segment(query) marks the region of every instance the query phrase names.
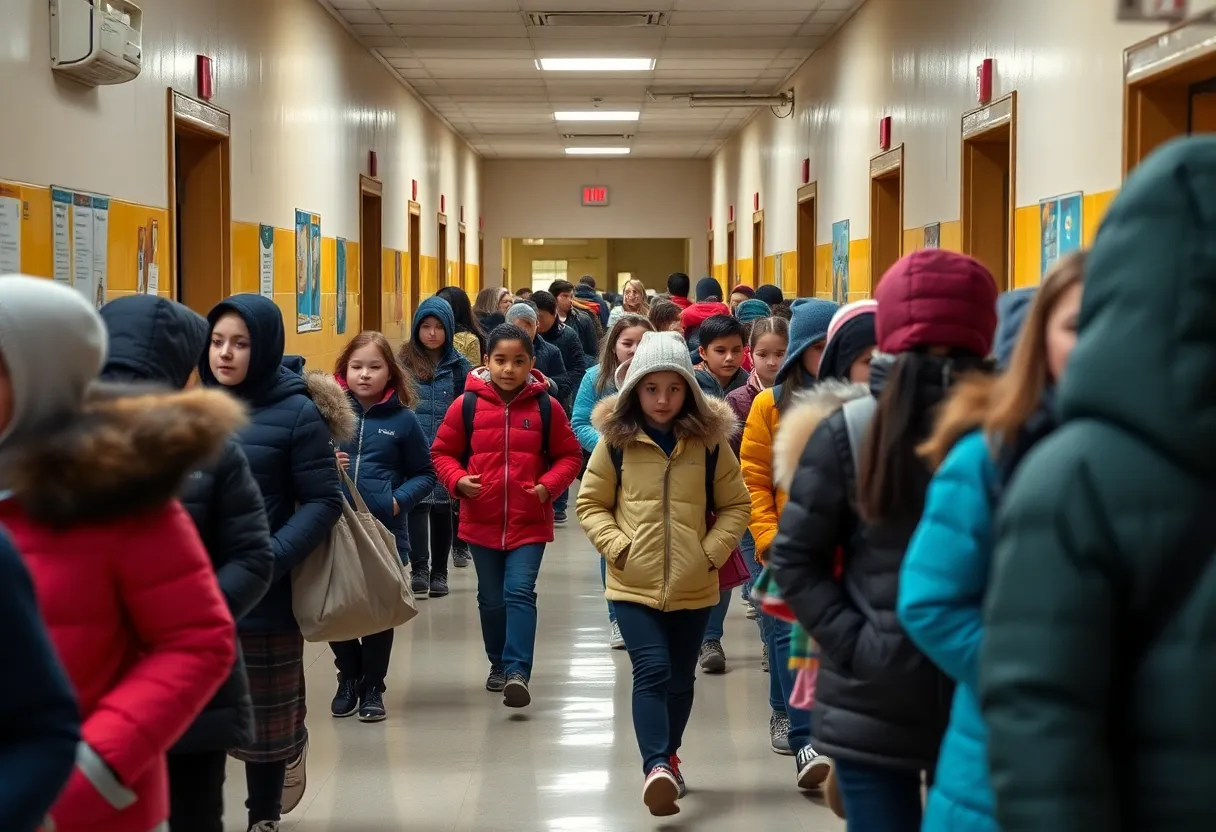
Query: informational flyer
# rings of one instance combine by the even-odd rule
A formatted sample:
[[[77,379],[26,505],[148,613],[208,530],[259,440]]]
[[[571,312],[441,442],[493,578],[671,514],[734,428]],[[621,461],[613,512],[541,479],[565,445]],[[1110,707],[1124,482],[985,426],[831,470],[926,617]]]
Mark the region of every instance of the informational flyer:
[[[95,297],[94,280],[94,232],[92,195],[73,192],[72,209],[72,286],[91,301]]]
[[[850,221],[846,219],[832,224],[832,263],[833,285],[833,300],[838,304],[848,303],[849,282],[850,240]]]
[[[73,200],[71,192],[66,190],[53,188],[52,193],[53,270],[53,279],[57,282],[70,286],[72,282],[72,254],[70,214]]]
[[[321,331],[320,298],[320,216],[309,212],[296,210],[296,255],[297,333]]]
[[[142,226],[137,229],[137,293],[142,294],[147,293],[147,243],[148,231],[147,227]]]
[[[105,303],[108,278],[108,219],[110,203],[109,198],[92,196],[92,207],[93,239],[91,294],[87,296],[98,309]]]
[[[342,238],[337,238],[336,245],[336,330],[337,334],[344,334],[346,330],[347,302],[347,241]]]
[[[159,223],[158,219],[150,219],[146,256],[147,266],[147,293],[154,295],[159,294],[159,265],[158,261]]]
[[[924,249],[936,249],[940,248],[940,223],[934,223],[924,226]]]
[[[1047,273],[1059,259],[1071,253],[1081,250],[1083,229],[1083,193],[1077,192],[1040,200],[1041,240],[1041,279],[1046,277]]]
[[[274,227],[262,224],[259,228],[259,261],[260,293],[263,297],[272,298],[274,287]]]
[[[21,272],[21,238],[22,202],[20,193],[16,188],[0,185],[0,274],[16,274]]]

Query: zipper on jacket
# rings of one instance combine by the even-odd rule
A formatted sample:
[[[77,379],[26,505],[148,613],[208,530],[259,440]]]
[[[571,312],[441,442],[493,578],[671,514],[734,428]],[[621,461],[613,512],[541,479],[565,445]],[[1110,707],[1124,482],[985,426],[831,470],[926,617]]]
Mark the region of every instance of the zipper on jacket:
[[[364,434],[366,411],[362,411],[359,416],[359,438],[356,450],[356,455],[354,469],[353,481],[357,486],[361,459],[361,451]]]
[[[661,604],[661,609],[667,611],[670,583],[671,531],[669,492],[669,476],[671,468],[671,457],[668,457],[664,472],[662,493],[663,497],[664,525],[664,577]]]
[[[504,431],[505,443],[504,458],[503,501],[504,508],[503,515],[502,538],[502,550],[506,551],[507,545],[508,510],[509,460],[509,440],[510,434],[509,403],[504,408]]]

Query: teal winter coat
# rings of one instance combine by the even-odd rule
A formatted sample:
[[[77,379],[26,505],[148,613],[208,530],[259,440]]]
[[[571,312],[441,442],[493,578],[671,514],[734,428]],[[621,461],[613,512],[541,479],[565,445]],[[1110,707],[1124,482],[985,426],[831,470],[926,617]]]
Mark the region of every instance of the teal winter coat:
[[[600,439],[599,431],[592,425],[591,416],[595,405],[603,398],[616,392],[614,384],[608,384],[603,394],[597,392],[597,383],[601,367],[597,364],[588,369],[582,379],[573,405],[571,422],[572,428],[583,450],[588,453],[593,452]]]

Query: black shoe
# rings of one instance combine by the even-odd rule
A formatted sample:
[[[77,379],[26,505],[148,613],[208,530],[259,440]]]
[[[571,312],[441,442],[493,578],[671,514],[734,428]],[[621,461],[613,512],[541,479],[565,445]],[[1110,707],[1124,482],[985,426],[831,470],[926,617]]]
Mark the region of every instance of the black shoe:
[[[565,525],[568,519],[566,511],[555,511],[554,518],[555,525]]]
[[[431,598],[448,596],[449,592],[448,582],[446,574],[432,574],[430,578],[429,590],[429,594]]]
[[[378,686],[371,686],[371,689],[367,691],[359,708],[358,719],[362,722],[374,722],[383,721],[386,717],[386,712],[381,691]]]
[[[820,788],[833,768],[829,758],[819,754],[809,744],[798,750],[796,755],[797,775],[797,786],[804,790],[812,790]]]
[[[331,704],[331,715],[337,718],[344,718],[354,715],[359,707],[361,683],[357,680],[339,677],[338,688]]]
[[[726,672],[726,655],[719,639],[713,639],[704,641],[701,650],[699,662],[700,667],[704,672],[712,674],[720,674]]]
[[[488,676],[485,687],[487,691],[494,692],[502,692],[506,686],[507,680],[504,668],[497,665],[493,665]]]
[[[452,554],[452,565],[456,568],[466,568],[469,564],[471,557],[469,551],[463,548],[454,548]]]
[[[527,680],[523,674],[517,671],[508,675],[504,690],[504,706],[512,708],[523,708],[530,704],[531,698]]]
[[[411,591],[416,599],[424,599],[429,597],[431,588],[430,575],[428,570],[419,569],[412,572],[411,581]]]

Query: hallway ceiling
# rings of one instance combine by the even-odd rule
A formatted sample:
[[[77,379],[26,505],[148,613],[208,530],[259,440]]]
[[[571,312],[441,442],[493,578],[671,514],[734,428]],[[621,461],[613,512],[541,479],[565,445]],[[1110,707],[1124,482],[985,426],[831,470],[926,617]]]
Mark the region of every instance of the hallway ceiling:
[[[538,158],[562,156],[568,146],[629,146],[632,157],[706,158],[753,114],[754,108],[691,108],[686,99],[661,101],[661,93],[715,92],[741,94],[771,94],[781,91],[797,68],[843,24],[863,0],[426,0],[319,0],[356,38],[487,158]],[[528,15],[540,12],[662,12],[660,25],[628,27],[533,26]],[[554,72],[537,69],[538,58],[623,58],[655,58],[655,69],[638,72]],[[554,112],[596,109],[641,111],[638,122],[555,122]],[[646,92],[660,93],[660,101],[651,100]],[[616,139],[595,139],[615,133]]]

